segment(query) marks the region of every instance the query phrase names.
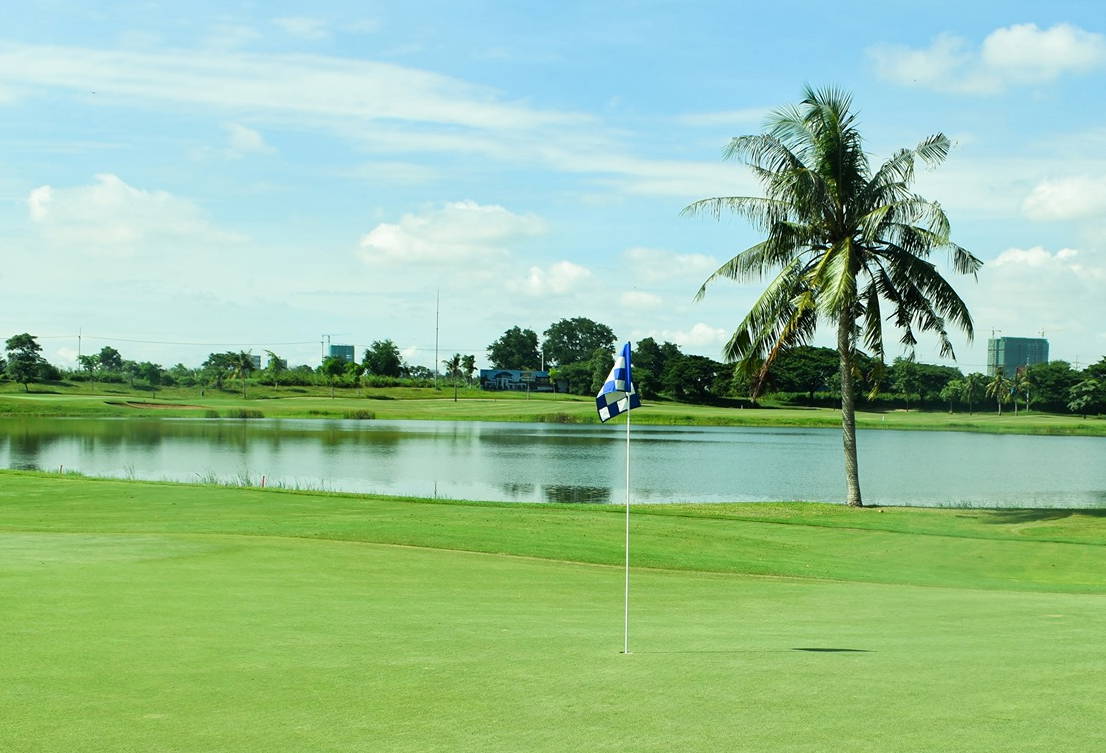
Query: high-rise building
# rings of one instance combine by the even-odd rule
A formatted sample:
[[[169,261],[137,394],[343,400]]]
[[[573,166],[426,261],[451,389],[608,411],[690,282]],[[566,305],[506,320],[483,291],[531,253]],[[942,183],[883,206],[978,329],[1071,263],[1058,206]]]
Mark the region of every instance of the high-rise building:
[[[249,354],[250,359],[255,369],[261,369],[261,354]]]
[[[988,354],[987,367],[989,376],[995,374],[998,369],[1002,369],[1005,376],[1012,378],[1020,368],[1036,364],[1048,362],[1049,348],[1047,339],[1040,338],[1000,337],[988,339]]]
[[[340,345],[330,344],[328,356],[341,358],[348,362],[352,363],[355,359],[355,347],[352,345]]]

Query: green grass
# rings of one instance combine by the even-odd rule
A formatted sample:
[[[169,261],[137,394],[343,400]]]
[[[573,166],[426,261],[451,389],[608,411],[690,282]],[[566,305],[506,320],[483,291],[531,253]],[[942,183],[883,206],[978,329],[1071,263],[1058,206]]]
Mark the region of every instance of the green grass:
[[[156,397],[119,389],[118,394],[0,392],[0,416],[145,417],[202,417],[214,414],[235,418],[245,411],[252,417],[281,418],[352,418],[371,416],[377,419],[528,421],[559,423],[598,423],[593,398],[550,394],[497,393],[463,390],[460,399],[454,402],[451,390],[426,388],[388,388],[348,391],[333,399],[323,394],[303,394],[291,388],[274,390],[270,387],[251,392],[247,400],[234,393],[208,390],[202,398],[195,389],[167,391]],[[860,410],[857,414],[857,426],[869,429],[942,430],[1002,433],[1106,436],[1106,420],[1036,412],[952,414],[946,412],[894,411],[880,412]],[[826,408],[774,408],[747,409],[653,401],[634,412],[635,423],[663,425],[783,426],[815,428],[840,427],[840,411]]]
[[[2,471],[0,478],[0,708],[0,750],[9,751],[712,751],[1093,751],[1106,743],[1100,722],[1106,606],[1106,517],[1093,512],[905,509],[862,510],[807,504],[638,507],[633,514],[633,655],[621,656],[622,514],[618,508],[465,503],[112,481]]]

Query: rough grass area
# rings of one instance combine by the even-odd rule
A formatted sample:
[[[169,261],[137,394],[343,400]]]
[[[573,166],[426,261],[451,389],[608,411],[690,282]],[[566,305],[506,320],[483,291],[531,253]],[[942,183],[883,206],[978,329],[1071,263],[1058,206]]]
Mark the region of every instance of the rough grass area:
[[[95,480],[0,472],[0,704],[0,750],[9,751],[619,751],[1092,751],[1106,744],[1100,721],[1106,609],[1106,517],[1075,511],[860,510],[805,504],[640,507],[635,510],[631,656],[622,656],[622,516],[619,509],[441,502]]]
[[[267,388],[245,399],[232,393],[210,391],[201,398],[195,390],[160,393],[157,401],[120,398],[118,394],[67,393],[63,394],[0,392],[0,416],[175,417],[236,416],[243,412],[271,418],[355,418],[435,420],[463,420],[564,423],[598,423],[593,398],[551,394],[492,393],[469,389],[455,402],[451,391],[426,388],[391,388],[352,390],[337,398]],[[908,411],[860,411],[856,414],[858,426],[868,429],[940,430],[1002,433],[1106,436],[1106,419],[1032,412],[978,412],[974,414]],[[840,412],[830,408],[741,408],[695,405],[651,400],[633,414],[634,423],[663,425],[783,426],[825,428],[840,427]]]

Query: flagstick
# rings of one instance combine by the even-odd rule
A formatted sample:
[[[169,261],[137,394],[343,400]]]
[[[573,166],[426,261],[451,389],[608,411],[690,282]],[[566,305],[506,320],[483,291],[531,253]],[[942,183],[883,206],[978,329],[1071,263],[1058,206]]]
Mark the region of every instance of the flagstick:
[[[629,567],[630,557],[630,413],[630,396],[627,394],[626,427],[626,485],[625,508],[625,578],[624,601],[624,654],[629,654],[629,605],[630,571]]]

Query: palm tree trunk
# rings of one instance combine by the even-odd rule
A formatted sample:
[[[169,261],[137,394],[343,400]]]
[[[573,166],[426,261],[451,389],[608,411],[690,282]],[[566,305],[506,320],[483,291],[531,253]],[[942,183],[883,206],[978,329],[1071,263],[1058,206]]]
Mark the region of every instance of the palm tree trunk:
[[[853,329],[853,318],[850,313],[845,313],[840,316],[838,323],[838,348],[840,357],[841,407],[847,495],[847,504],[852,507],[863,507],[859,483],[856,441],[855,414],[855,386],[853,380],[853,345],[852,341]]]

